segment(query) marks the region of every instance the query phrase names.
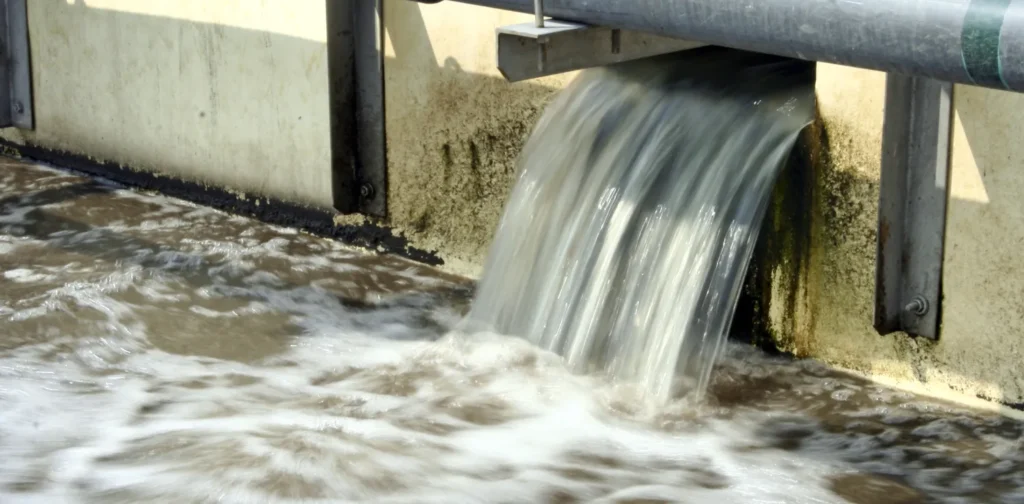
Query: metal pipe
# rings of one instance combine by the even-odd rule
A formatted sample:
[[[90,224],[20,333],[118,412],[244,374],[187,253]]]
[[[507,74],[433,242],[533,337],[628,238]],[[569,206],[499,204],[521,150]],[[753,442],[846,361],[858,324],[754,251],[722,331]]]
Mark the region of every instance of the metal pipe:
[[[1024,92],[1024,0],[591,0],[547,0],[543,13],[554,18],[602,26],[627,29],[703,42],[714,45],[796,58],[934,78],[940,80]],[[460,2],[528,13],[538,12],[532,0],[455,0]]]
[[[534,0],[535,23],[537,27],[541,28],[545,27],[544,26],[543,1],[544,0]]]

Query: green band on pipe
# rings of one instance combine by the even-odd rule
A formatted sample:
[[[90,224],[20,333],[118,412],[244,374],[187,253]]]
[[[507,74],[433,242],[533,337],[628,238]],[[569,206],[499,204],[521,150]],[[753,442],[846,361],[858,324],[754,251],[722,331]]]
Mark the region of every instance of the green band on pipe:
[[[1000,31],[1011,0],[971,0],[963,24],[961,42],[961,55],[964,69],[975,84],[996,87],[1009,88],[1002,78],[999,57]]]

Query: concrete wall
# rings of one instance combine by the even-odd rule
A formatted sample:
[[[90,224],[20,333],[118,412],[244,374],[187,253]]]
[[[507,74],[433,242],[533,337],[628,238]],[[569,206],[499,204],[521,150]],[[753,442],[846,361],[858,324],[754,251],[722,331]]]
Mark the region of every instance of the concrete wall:
[[[818,90],[822,120],[809,132],[804,147],[805,171],[781,185],[767,239],[776,250],[764,249],[755,266],[762,272],[760,327],[786,349],[875,377],[942,393],[957,393],[1011,403],[1024,403],[1024,374],[1017,371],[1024,331],[1024,273],[1017,266],[1024,239],[1024,209],[1016,196],[1024,193],[1024,142],[1016,141],[1016,126],[1024,117],[1024,96],[966,87],[957,87],[953,182],[945,271],[945,308],[942,340],[936,344],[896,335],[880,337],[871,329],[875,234],[884,79],[880,73],[819,64]],[[323,0],[29,0],[37,128],[35,132],[3,131],[5,139],[68,151],[144,170],[321,207],[331,205],[325,8]],[[414,246],[437,251],[451,271],[477,275],[513,179],[517,153],[543,107],[571,74],[509,86],[494,69],[494,26],[530,20],[529,16],[446,2],[435,5],[386,0],[386,118],[390,184],[388,225],[407,235]],[[340,223],[358,223],[359,217],[338,217]]]
[[[770,333],[783,348],[802,356],[812,356],[872,377],[937,394],[984,398],[1021,407],[1024,403],[1024,374],[1019,366],[1024,350],[1024,271],[1020,268],[1024,238],[1024,170],[1024,144],[1015,125],[1024,119],[1024,96],[960,85],[954,91],[956,117],[943,290],[944,299],[941,340],[936,343],[899,334],[879,337],[872,328],[875,247],[882,116],[884,101],[884,77],[882,73],[819,64],[817,88],[822,119],[811,136],[814,143],[812,212],[800,261],[777,262],[769,267],[771,278],[767,309]]]
[[[276,195],[307,204],[330,205],[330,171],[324,3],[316,0],[175,0],[28,0],[36,126],[35,132],[4,131],[5,138],[63,150],[121,164],[244,191]]]
[[[476,277],[514,179],[516,156],[540,113],[556,91],[574,76],[569,74],[509,85],[495,69],[495,28],[501,25],[532,21],[532,16],[451,2],[425,6],[405,0],[386,0],[385,5],[386,48],[385,91],[387,98],[386,121],[390,191],[388,202],[391,222],[423,248],[440,250],[449,269]]]
[[[325,0],[69,0],[28,0],[36,131],[4,130],[0,135],[9,140],[89,156],[93,159],[239,191],[325,208],[331,205]],[[515,157],[536,118],[553,92],[572,76],[566,75],[510,86],[496,72],[494,58],[494,26],[532,19],[524,15],[453,3],[422,5],[404,0],[386,0],[386,119],[389,166],[389,219],[377,223],[409,237],[413,246],[438,252],[448,270],[477,275],[514,174]],[[362,223],[362,217],[338,217],[338,223]]]

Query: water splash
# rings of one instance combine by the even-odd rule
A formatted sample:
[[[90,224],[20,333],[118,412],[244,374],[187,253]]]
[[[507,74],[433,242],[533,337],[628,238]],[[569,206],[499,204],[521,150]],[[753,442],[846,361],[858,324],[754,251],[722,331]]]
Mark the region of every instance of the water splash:
[[[140,194],[15,160],[0,160],[0,471],[0,504],[220,503],[224,504],[421,503],[684,502],[691,504],[799,503],[803,504],[1024,503],[1024,423],[897,391],[831,370],[818,362],[769,358],[748,347],[728,346],[714,370],[704,408],[693,408],[685,398],[658,405],[596,375],[571,375],[558,357],[518,337],[452,332],[464,309],[464,281],[390,256],[356,252],[334,242],[159,196]]]
[[[560,353],[576,371],[606,370],[613,378],[635,383],[655,398],[665,399],[681,386],[701,396],[729,325],[774,180],[799,133],[813,119],[813,81],[807,64],[715,49],[583,72],[547,109],[523,151],[518,180],[498,230],[470,315],[468,325],[526,337],[544,348]]]

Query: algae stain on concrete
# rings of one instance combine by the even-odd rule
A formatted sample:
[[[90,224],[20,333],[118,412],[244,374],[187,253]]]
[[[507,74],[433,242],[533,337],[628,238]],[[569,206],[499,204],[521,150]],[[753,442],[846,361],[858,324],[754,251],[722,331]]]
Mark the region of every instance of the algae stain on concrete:
[[[832,364],[865,374],[910,382],[928,383],[928,374],[945,366],[934,351],[935,344],[898,334],[881,336],[873,330],[875,253],[878,236],[877,225],[878,174],[881,144],[873,142],[874,138],[865,138],[861,129],[837,117],[821,121],[823,132],[821,149],[827,154],[815,163],[814,209],[812,213],[810,273],[804,280],[815,292],[813,322],[805,325],[807,332],[799,335],[798,353],[823,359]]]
[[[792,352],[795,346],[791,340],[798,332],[796,315],[806,300],[802,293],[806,281],[810,242],[810,229],[811,191],[814,175],[810,162],[814,141],[813,134],[809,128],[802,133],[786,163],[773,190],[767,214],[756,246],[754,260],[748,269],[746,291],[751,303],[749,314],[741,312],[741,316],[751,316],[752,325],[752,343],[760,347]]]
[[[773,192],[770,212],[764,225],[748,282],[748,292],[757,308],[754,321],[754,340],[762,346],[773,346],[781,351],[803,357],[814,356],[851,369],[866,371],[860,360],[842,351],[836,352],[824,332],[848,334],[851,328],[860,334],[856,339],[863,340],[862,325],[871,330],[875,236],[875,213],[871,204],[877,196],[877,181],[857,173],[875,162],[855,155],[858,150],[851,138],[851,132],[841,121],[820,116],[803,132]]]
[[[1005,333],[980,333],[976,331],[943,331],[942,340],[933,342],[900,334],[878,336],[873,327],[874,281],[881,138],[882,104],[885,77],[865,71],[829,68],[828,82],[822,86],[819,73],[819,106],[822,116],[808,129],[794,153],[795,160],[780,177],[748,282],[748,294],[753,296],[754,341],[800,356],[808,356],[871,377],[950,397],[984,397],[1007,403],[1021,403],[1024,393],[1007,354],[991,350],[1005,345]],[[945,311],[944,323],[947,328],[961,324],[971,313]]]
[[[499,78],[451,70],[454,65],[448,65],[419,81],[388,86],[389,100],[387,127],[390,190],[388,203],[390,223],[423,248],[437,250],[451,270],[474,276],[483,261],[515,178],[519,153],[541,112],[558,89],[530,83],[510,84]],[[425,93],[426,99],[420,106],[391,111],[401,103],[410,103],[402,96]]]

